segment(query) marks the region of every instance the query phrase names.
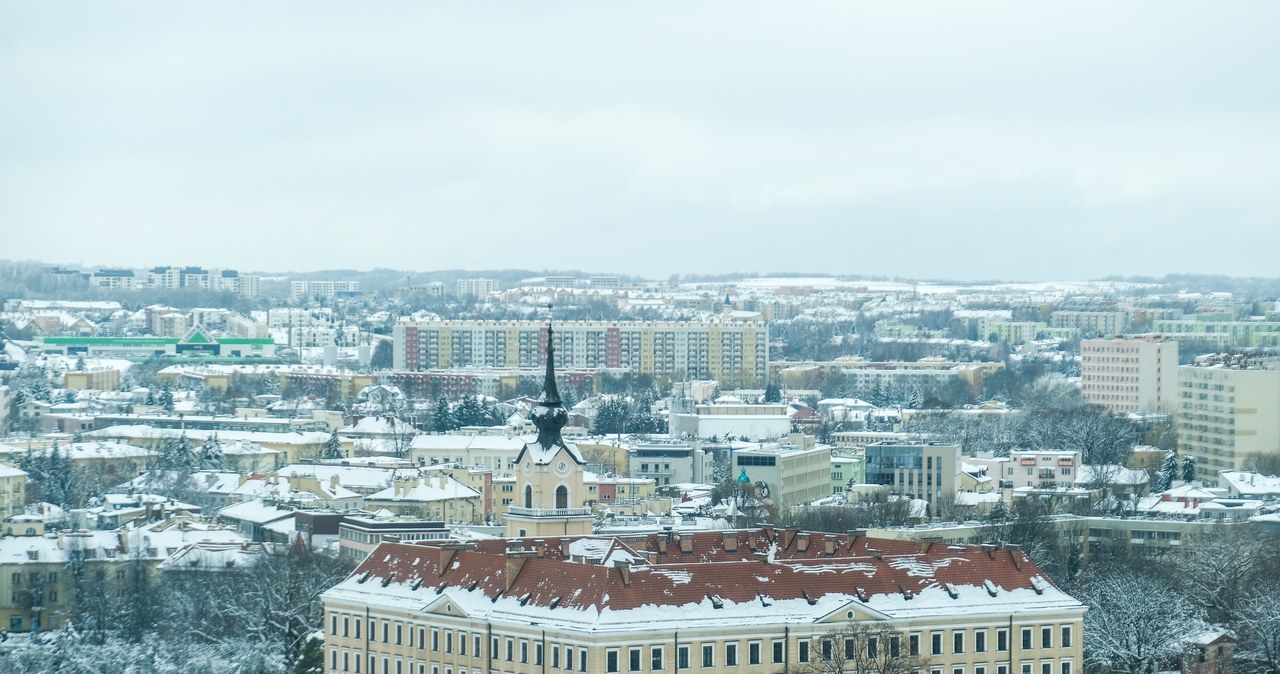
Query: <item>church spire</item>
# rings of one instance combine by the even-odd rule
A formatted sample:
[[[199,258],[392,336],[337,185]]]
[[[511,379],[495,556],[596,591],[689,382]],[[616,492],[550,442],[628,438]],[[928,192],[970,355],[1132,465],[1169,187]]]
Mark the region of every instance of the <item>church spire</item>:
[[[558,392],[554,370],[554,350],[553,327],[549,319],[547,333],[547,347],[546,370],[544,381],[543,390],[538,400],[544,407],[557,407],[562,406],[562,400]]]
[[[567,422],[567,415],[555,381],[554,358],[554,332],[549,319],[547,333],[548,337],[547,346],[546,372],[542,392],[538,399],[538,405],[532,413],[532,420],[538,430],[537,443],[546,449],[556,446],[564,447],[564,442],[561,436],[561,429]]]

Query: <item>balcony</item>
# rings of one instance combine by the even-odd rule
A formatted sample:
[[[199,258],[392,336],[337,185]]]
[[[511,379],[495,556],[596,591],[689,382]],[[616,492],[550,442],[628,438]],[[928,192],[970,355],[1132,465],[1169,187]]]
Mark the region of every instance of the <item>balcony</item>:
[[[586,507],[574,508],[530,508],[514,506],[509,506],[506,513],[510,516],[527,517],[588,517],[592,516],[591,509]]]

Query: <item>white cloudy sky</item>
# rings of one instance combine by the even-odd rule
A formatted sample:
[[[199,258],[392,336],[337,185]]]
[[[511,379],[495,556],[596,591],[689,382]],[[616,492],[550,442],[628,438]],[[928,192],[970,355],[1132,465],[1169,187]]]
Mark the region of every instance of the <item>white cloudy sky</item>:
[[[1280,9],[1278,2],[728,2],[14,3],[0,3],[0,258],[125,265],[198,264],[265,270],[336,268],[573,268],[664,276],[672,273],[781,270],[960,278],[1075,278],[1184,271],[1276,276],[1280,236]]]

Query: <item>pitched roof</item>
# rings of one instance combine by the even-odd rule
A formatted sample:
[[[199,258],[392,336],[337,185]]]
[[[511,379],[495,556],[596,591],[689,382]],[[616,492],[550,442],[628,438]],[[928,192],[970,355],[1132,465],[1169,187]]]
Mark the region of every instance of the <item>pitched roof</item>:
[[[678,535],[650,534],[628,545],[613,537],[585,537],[518,542],[526,551],[508,554],[506,540],[479,541],[461,550],[458,545],[382,543],[347,580],[325,594],[333,599],[421,610],[444,596],[472,616],[547,620],[588,629],[644,629],[669,621],[671,608],[680,607],[682,619],[691,623],[813,621],[843,608],[900,617],[922,615],[999,613],[1018,608],[1084,608],[1052,585],[1020,549],[918,543],[856,536],[765,530],[734,533],[708,532]]]

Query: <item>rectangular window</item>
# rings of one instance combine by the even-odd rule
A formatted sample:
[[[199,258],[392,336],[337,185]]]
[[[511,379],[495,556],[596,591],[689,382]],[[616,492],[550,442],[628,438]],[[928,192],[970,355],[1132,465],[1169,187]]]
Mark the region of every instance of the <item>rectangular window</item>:
[[[1061,662],[1060,670],[1061,674],[1072,674],[1072,664],[1070,660]]]
[[[629,671],[634,672],[641,671],[641,649],[637,648],[631,648],[629,651]]]
[[[749,652],[748,664],[753,665],[761,664],[761,643],[757,641],[753,642],[749,642],[748,646]]]
[[[663,647],[651,647],[651,670],[655,671],[659,671],[663,669]]]
[[[560,668],[560,650],[559,646],[553,645],[551,649],[551,668]],[[615,653],[615,660],[616,658],[616,651]]]
[[[702,666],[705,668],[709,668],[714,667],[715,658],[714,655],[714,644],[704,644],[702,648]]]
[[[467,655],[467,645],[468,637],[466,633],[460,633],[458,636],[458,651],[460,655]]]
[[[1023,663],[1021,668],[1022,674],[1033,674],[1033,667],[1032,663]]]
[[[772,652],[773,658],[772,662],[776,664],[778,663],[782,663],[784,659],[784,643],[780,640],[774,640],[772,643]]]
[[[453,631],[445,631],[445,653],[453,653]]]
[[[1029,650],[1033,648],[1033,635],[1032,628],[1027,627],[1022,629],[1021,633],[1022,649]]]
[[[914,656],[920,655],[920,634],[911,634],[909,637],[909,655]]]
[[[998,664],[996,668],[996,674],[1009,674],[1008,664]]]
[[[619,651],[615,649],[606,650],[606,672],[615,673],[619,672]],[[553,666],[558,666],[558,648],[552,648],[553,658],[557,660]]]
[[[440,635],[438,629],[433,628],[431,631],[431,651],[439,651],[439,647]]]
[[[358,640],[361,638],[361,627],[362,621],[357,618],[354,621],[354,638]]]
[[[965,674],[964,666],[954,666],[951,674]]]
[[[1041,662],[1041,674],[1053,674],[1053,664],[1051,661]]]
[[[382,624],[382,643],[389,643],[390,621],[384,620]]]
[[[726,666],[737,666],[738,662],[737,652],[738,644],[734,643],[727,643],[725,646],[725,662]]]
[[[985,665],[976,665],[974,669],[974,674],[987,674],[987,669]]]
[[[1000,652],[1004,652],[1009,650],[1009,630],[1006,628],[997,629],[997,645],[996,650]]]
[[[679,645],[677,648],[677,669],[688,669],[690,666],[690,647],[687,645]]]
[[[528,642],[525,640],[520,640],[520,663],[528,663]]]
[[[400,623],[396,623],[396,639],[395,641],[396,645],[402,645],[403,631],[403,625]]]
[[[867,654],[869,658],[873,660],[878,657],[878,639],[875,637],[869,637],[866,642]]]
[[[953,653],[960,654],[965,652],[964,632],[957,630],[953,632]]]
[[[505,642],[506,661],[510,662],[514,661],[514,640],[508,637]]]
[[[1061,647],[1066,648],[1072,648],[1072,637],[1071,626],[1061,626]],[[1070,663],[1063,663],[1066,664]]]
[[[941,655],[943,650],[943,634],[940,632],[935,632],[931,634],[931,655]]]
[[[534,660],[534,665],[543,665],[543,643],[535,643]]]
[[[1047,649],[1052,648],[1052,639],[1053,631],[1052,627],[1047,627],[1042,627],[1042,640],[1041,638],[1042,648]]]
[[[579,649],[579,671],[585,672],[587,671],[588,651],[586,647],[584,647]]]
[[[574,648],[566,646],[564,649],[564,668],[569,671],[572,671],[574,667]]]
[[[986,646],[987,630],[977,630],[975,633],[975,652],[980,653],[986,652],[987,644]]]
[[[478,657],[481,653],[481,636],[477,634],[473,638],[473,657]]]
[[[335,614],[331,616],[331,634],[335,636],[338,634],[337,626],[338,622],[338,616]]]
[[[810,642],[807,640],[802,640],[798,642],[798,654],[800,662],[805,663],[809,662],[810,658]]]

